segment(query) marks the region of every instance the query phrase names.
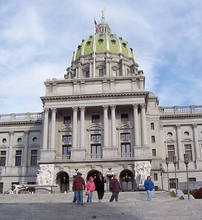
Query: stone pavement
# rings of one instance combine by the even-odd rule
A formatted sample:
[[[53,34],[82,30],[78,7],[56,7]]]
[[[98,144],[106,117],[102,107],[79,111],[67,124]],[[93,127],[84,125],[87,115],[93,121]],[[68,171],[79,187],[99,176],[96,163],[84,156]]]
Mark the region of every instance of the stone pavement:
[[[42,194],[8,195],[0,195],[0,220],[62,220],[66,219],[69,220],[73,219],[75,220],[102,219],[120,220],[118,219],[131,220],[145,220],[149,219],[154,220],[195,220],[202,219],[202,200],[180,200],[176,198],[172,198],[167,192],[153,192],[153,201],[150,202],[146,201],[146,192],[125,192],[120,194],[118,202],[109,203],[110,193],[105,193],[104,200],[100,203],[98,202],[96,192],[94,195],[94,200],[92,204],[84,204],[83,206],[72,204],[73,193],[63,194]],[[84,196],[84,200],[86,201],[86,196]]]

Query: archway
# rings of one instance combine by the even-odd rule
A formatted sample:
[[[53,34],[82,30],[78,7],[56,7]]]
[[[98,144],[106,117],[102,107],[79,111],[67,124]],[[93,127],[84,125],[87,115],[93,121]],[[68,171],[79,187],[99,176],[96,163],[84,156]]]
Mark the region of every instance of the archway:
[[[134,176],[133,172],[127,169],[123,170],[120,174],[120,176],[119,176],[122,189],[122,191],[133,191],[134,189]]]
[[[69,176],[66,172],[62,171],[60,171],[57,175],[56,182],[59,186],[60,188],[60,192],[63,193],[66,191],[66,193],[69,189]]]
[[[88,180],[90,176],[95,177],[96,176],[97,178],[98,174],[99,172],[100,174],[100,171],[93,169],[94,170],[90,170],[87,175],[87,180]]]

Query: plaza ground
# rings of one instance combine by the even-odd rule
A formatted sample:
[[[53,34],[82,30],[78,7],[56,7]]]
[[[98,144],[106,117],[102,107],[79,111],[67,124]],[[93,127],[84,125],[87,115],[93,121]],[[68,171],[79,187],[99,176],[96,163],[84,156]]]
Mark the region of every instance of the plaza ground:
[[[149,219],[156,220],[179,220],[195,220],[202,219],[202,214],[201,210],[202,206],[202,200],[180,200],[177,198],[170,197],[169,193],[165,192],[153,192],[153,200],[150,202],[146,201],[146,192],[125,192],[120,194],[118,203],[108,203],[111,193],[105,193],[104,200],[100,203],[98,202],[96,192],[93,199],[94,199],[92,204],[84,204],[83,206],[77,205],[72,203],[73,193],[63,194],[39,194],[5,195],[0,195],[0,219],[3,220],[11,219],[16,220],[61,220],[68,219],[68,220],[75,219],[113,219],[111,220],[121,219],[128,220],[126,219],[143,220]],[[84,201],[86,201],[86,196],[84,196]]]

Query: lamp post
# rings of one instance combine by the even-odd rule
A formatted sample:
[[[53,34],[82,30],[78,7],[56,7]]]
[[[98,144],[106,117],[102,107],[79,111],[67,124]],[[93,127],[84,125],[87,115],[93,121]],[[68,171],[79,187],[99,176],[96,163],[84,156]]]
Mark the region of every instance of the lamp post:
[[[168,157],[166,157],[166,161],[167,169],[167,174],[168,188],[168,192],[170,192],[170,188],[169,175],[168,169],[169,161]]]
[[[163,171],[163,166],[161,162],[160,164],[160,168],[161,182],[161,187],[163,191],[163,179],[162,175]]]
[[[111,181],[111,177],[112,178],[114,173],[113,173],[111,169],[113,168],[108,168],[108,170],[106,174],[107,178],[108,185],[107,183],[108,189],[107,189],[109,192],[109,182]]]
[[[175,169],[175,177],[176,191],[176,196],[177,194],[177,190],[178,188],[177,183],[176,170],[177,161],[176,156],[173,156],[173,161]]]
[[[184,154],[184,162],[186,166],[186,170],[187,182],[187,189],[188,199],[190,199],[189,183],[188,172],[189,157],[189,155],[188,154]]]

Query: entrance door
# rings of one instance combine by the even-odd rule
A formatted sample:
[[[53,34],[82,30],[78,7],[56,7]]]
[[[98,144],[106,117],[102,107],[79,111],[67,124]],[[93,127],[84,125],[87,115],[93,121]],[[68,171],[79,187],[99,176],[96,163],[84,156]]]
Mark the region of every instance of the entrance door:
[[[63,193],[68,191],[69,189],[69,176],[66,172],[62,171],[58,173],[57,176],[56,183],[57,181],[57,183],[60,187],[60,192]]]
[[[134,176],[132,172],[132,171],[125,169],[127,170],[123,170],[120,174],[120,181],[122,189],[122,191],[133,191],[134,189]]]

